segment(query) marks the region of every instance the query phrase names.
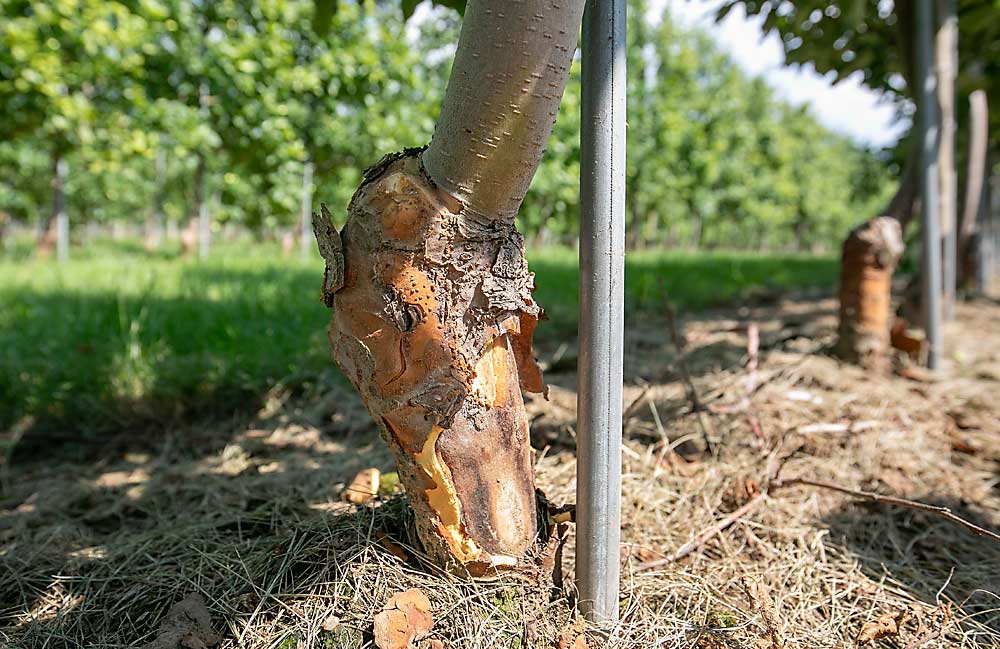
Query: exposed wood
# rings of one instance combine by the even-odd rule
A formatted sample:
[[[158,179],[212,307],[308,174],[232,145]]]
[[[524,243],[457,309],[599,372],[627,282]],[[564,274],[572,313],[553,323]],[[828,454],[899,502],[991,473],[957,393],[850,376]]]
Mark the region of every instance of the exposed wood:
[[[531,340],[542,310],[532,301],[533,275],[528,272],[523,240],[512,222],[544,152],[567,80],[583,14],[584,0],[524,0],[512,4],[469,0],[439,123],[429,147],[390,155],[368,170],[350,204],[347,225],[337,235],[326,212],[312,219],[326,265],[322,300],[334,309],[329,338],[334,357],[357,388],[397,460],[399,476],[414,509],[418,535],[431,559],[444,566],[478,576],[501,568],[520,568],[531,558],[539,530],[533,463],[522,391],[545,392],[542,376],[532,354]]]
[[[323,300],[334,307],[329,339],[335,359],[357,388],[397,460],[400,478],[415,509],[418,534],[430,556],[443,565],[460,566],[474,574],[520,564],[534,543],[538,532],[533,461],[521,391],[543,392],[542,376],[531,353],[531,338],[541,311],[531,298],[533,280],[523,254],[523,239],[510,222],[487,220],[463,209],[430,181],[417,149],[390,156],[366,172],[365,180],[350,203],[348,224],[337,238],[327,216],[314,216],[321,250],[328,261]]]

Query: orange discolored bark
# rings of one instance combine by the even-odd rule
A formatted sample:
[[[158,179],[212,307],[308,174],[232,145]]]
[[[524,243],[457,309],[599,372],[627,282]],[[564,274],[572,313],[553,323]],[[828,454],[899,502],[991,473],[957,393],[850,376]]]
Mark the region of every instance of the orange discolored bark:
[[[876,371],[886,371],[889,367],[889,355],[892,274],[904,249],[899,220],[884,216],[871,219],[853,230],[844,243],[841,262],[839,339],[837,345],[838,354],[847,360]]]
[[[523,255],[523,240],[510,220],[486,220],[435,186],[424,169],[418,149],[386,157],[368,172],[350,204],[348,222],[339,236],[326,211],[312,220],[327,265],[322,298],[334,310],[329,335],[333,356],[357,388],[395,456],[401,480],[415,509],[418,534],[432,560],[476,574],[517,565],[526,558],[538,535],[533,460],[521,390],[543,391],[542,377],[531,353],[531,337],[541,311],[531,298],[533,279]]]

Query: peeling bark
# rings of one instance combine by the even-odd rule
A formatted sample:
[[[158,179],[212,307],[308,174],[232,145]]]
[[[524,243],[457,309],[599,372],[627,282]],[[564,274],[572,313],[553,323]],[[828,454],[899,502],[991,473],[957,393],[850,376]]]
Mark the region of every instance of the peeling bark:
[[[896,219],[886,216],[869,220],[852,231],[843,245],[841,265],[839,338],[836,349],[841,358],[881,373],[889,369],[888,355],[890,334],[891,294],[892,274],[904,249],[900,225]]]
[[[322,300],[334,310],[329,335],[334,358],[357,388],[396,459],[400,477],[414,509],[418,535],[433,561],[457,571],[480,575],[499,569],[527,567],[539,530],[532,452],[522,391],[545,392],[541,373],[532,355],[531,340],[542,310],[532,300],[533,276],[527,269],[523,239],[513,221],[543,154],[569,74],[585,0],[521,0],[501,3],[469,0],[439,123],[428,147],[390,155],[368,170],[350,204],[347,224],[338,235],[326,211],[312,220],[326,266]]]
[[[918,210],[918,157],[915,151],[910,151],[901,173],[899,185],[882,216],[868,220],[851,231],[843,244],[841,261],[839,337],[835,349],[838,355],[851,362],[880,371],[887,369],[890,332],[889,310],[891,301],[891,288],[892,274],[905,249],[903,233]]]
[[[418,534],[430,556],[438,563],[480,575],[497,568],[516,566],[526,557],[538,534],[533,464],[522,391],[543,392],[542,376],[531,352],[531,338],[541,311],[532,299],[533,277],[524,258],[523,239],[510,221],[484,219],[435,186],[424,169],[418,149],[388,156],[366,173],[364,182],[351,201],[348,222],[339,236],[325,213],[314,217],[316,235],[327,263],[322,300],[334,309],[329,335],[334,358],[357,388],[396,459],[400,477],[415,510]]]

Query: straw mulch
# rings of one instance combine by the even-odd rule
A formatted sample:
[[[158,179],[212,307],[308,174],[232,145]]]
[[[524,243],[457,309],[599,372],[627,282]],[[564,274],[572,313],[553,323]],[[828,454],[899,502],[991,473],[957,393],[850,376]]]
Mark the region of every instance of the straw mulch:
[[[346,503],[340,494],[358,471],[372,466],[391,473],[392,463],[355,397],[344,393],[287,400],[279,392],[253,422],[219,422],[193,430],[132,433],[96,444],[52,449],[0,465],[0,645],[15,647],[374,647],[374,620],[394,594],[416,587],[430,599],[431,626],[418,647],[767,647],[1000,647],[1000,544],[931,512],[869,502],[823,487],[789,483],[801,478],[938,505],[979,527],[1000,530],[1000,314],[996,304],[962,305],[948,332],[947,369],[937,380],[912,370],[890,377],[872,376],[826,355],[835,323],[829,301],[804,301],[675,323],[686,357],[680,364],[668,321],[633,326],[628,342],[623,500],[621,623],[611,628],[587,628],[572,614],[573,531],[562,553],[563,586],[514,575],[475,581],[448,575],[423,563],[412,539],[408,508],[391,481],[368,503]],[[541,349],[553,387],[551,401],[530,401],[540,486],[556,504],[573,501],[575,392],[571,348]],[[760,331],[759,367],[748,361],[747,328],[752,322]]]

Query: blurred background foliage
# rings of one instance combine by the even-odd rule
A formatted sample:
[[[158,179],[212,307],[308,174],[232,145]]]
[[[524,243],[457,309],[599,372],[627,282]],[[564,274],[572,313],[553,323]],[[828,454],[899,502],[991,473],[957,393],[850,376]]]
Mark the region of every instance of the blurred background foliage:
[[[57,160],[67,161],[66,208],[76,237],[84,224],[130,224],[135,228],[180,229],[197,214],[200,200],[210,201],[213,227],[236,224],[261,237],[275,237],[298,223],[306,161],[314,162],[314,203],[327,202],[340,222],[363,169],[387,152],[425,144],[432,134],[460,25],[459,13],[439,5],[405,20],[417,2],[278,0],[248,3],[231,0],[56,0],[46,3],[0,0],[0,221],[45,230],[53,211],[51,182]],[[762,80],[748,77],[705,33],[680,28],[668,15],[652,15],[644,0],[630,0],[628,191],[630,245],[785,250],[834,250],[849,227],[878,212],[894,187],[890,152],[873,152],[825,129],[806,109],[780,101]],[[520,214],[520,228],[537,245],[572,243],[578,226],[579,65],[574,70],[547,154]]]

